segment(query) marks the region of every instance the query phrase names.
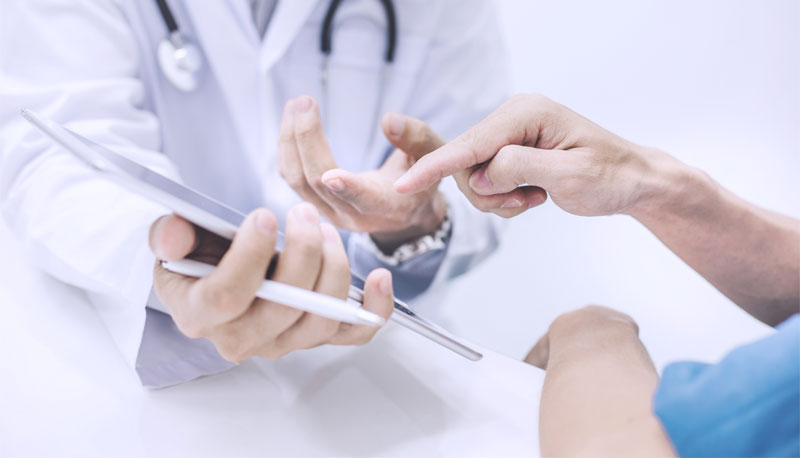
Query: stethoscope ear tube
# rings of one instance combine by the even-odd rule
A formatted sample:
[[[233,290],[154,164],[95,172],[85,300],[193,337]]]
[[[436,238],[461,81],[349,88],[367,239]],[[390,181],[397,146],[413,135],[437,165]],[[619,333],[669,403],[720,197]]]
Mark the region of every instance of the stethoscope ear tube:
[[[178,26],[173,14],[171,10],[165,0],[156,0],[156,2],[169,33],[170,35],[178,31]]]
[[[387,33],[386,42],[386,49],[384,59],[386,63],[393,63],[397,44],[397,21],[395,9],[391,0],[380,0],[381,5],[383,6],[386,20]],[[321,32],[320,50],[326,56],[330,55],[333,50],[333,23],[337,11],[343,0],[332,0],[326,13]]]
[[[371,150],[374,144],[376,132],[377,131],[387,85],[388,69],[394,61],[397,43],[397,18],[392,0],[379,0],[384,10],[386,22],[386,48],[384,56],[385,67],[381,68],[377,100],[370,133],[370,138],[366,149]],[[343,0],[331,0],[330,4],[324,18],[320,39],[320,50],[323,55],[321,72],[320,77],[322,89],[322,116],[323,126],[327,126],[329,118],[328,113],[328,108],[330,101],[328,96],[329,84],[329,60],[333,50],[333,24],[337,11]]]

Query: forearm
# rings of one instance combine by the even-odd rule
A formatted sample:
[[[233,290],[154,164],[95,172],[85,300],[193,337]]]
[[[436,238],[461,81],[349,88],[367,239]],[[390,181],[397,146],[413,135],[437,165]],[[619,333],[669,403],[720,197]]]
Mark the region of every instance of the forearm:
[[[744,310],[765,323],[775,325],[800,309],[800,221],[752,205],[726,190],[701,171],[690,167],[659,151],[649,150],[644,153],[652,163],[652,175],[642,183],[643,198],[627,212],[647,227],[671,250]]]
[[[625,324],[602,324],[577,328],[559,322],[560,318],[549,328],[550,353],[540,407],[540,439],[543,456],[664,456],[673,454],[669,442],[652,410],[652,396],[658,382],[658,377],[646,351],[638,339],[635,329]]]

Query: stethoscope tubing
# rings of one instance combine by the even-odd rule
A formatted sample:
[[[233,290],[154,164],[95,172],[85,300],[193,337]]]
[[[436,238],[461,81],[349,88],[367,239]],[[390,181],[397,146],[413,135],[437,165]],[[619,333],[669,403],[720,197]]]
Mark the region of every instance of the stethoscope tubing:
[[[184,42],[179,25],[169,5],[167,0],[155,0],[158,8],[168,32],[166,39],[172,44],[172,52],[176,65],[172,66],[162,63],[162,70],[171,83],[181,90],[189,93],[196,88],[196,74],[199,69],[199,54],[195,48],[190,49],[196,56],[197,65],[187,66],[186,61],[190,45]],[[383,8],[386,21],[386,49],[383,57],[385,65],[380,70],[378,94],[368,148],[372,147],[378,123],[378,118],[382,109],[387,85],[388,69],[394,61],[398,42],[397,32],[397,17],[392,0],[378,0]],[[323,56],[320,80],[322,88],[323,106],[323,126],[328,124],[328,107],[331,103],[328,96],[329,86],[328,62],[333,51],[334,41],[334,20],[343,0],[331,0],[325,15],[320,36],[320,50]],[[175,72],[184,72],[176,75]]]

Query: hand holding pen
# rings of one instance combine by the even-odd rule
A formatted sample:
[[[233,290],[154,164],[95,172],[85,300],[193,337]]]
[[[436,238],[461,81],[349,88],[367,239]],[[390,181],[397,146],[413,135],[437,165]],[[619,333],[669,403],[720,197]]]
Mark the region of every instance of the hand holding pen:
[[[323,344],[354,345],[369,342],[379,328],[375,326],[352,324],[338,321],[257,297],[274,254],[278,231],[277,222],[273,214],[263,208],[251,213],[242,224],[231,243],[176,216],[162,217],[151,227],[150,244],[158,259],[172,261],[188,258],[217,265],[213,272],[202,278],[194,278],[168,271],[157,261],[154,274],[155,291],[170,312],[179,329],[190,338],[205,337],[212,341],[221,355],[230,361],[239,362],[256,355],[269,359],[277,359],[294,350],[312,348]],[[311,204],[303,203],[292,208],[287,217],[285,245],[270,277],[276,282],[324,294],[343,301],[347,298],[350,285],[349,263],[339,234],[331,225],[320,222],[319,214]],[[393,292],[390,272],[379,269],[370,274],[366,280],[363,309],[386,319],[393,310]]]

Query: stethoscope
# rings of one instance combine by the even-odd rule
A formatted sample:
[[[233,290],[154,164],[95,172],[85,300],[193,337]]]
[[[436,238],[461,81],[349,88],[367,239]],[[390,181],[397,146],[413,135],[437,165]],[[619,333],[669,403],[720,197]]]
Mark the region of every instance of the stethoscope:
[[[175,88],[184,92],[192,92],[197,89],[199,73],[202,67],[202,60],[201,53],[195,45],[184,41],[172,11],[165,0],[156,0],[160,13],[167,28],[168,34],[159,44],[157,54],[159,65],[164,76]]]
[[[159,65],[166,79],[176,88],[184,92],[192,92],[197,89],[199,82],[198,76],[203,64],[201,53],[195,45],[184,40],[181,34],[176,20],[166,0],[155,0],[168,32],[166,37],[159,43],[157,52]],[[384,10],[386,22],[386,50],[384,54],[384,64],[380,70],[378,94],[371,132],[369,147],[371,147],[379,118],[382,110],[386,91],[389,70],[394,60],[397,38],[397,20],[392,0],[379,0]],[[320,77],[323,101],[323,125],[328,125],[329,89],[329,63],[333,48],[333,25],[335,16],[343,0],[332,0],[327,10],[321,30],[320,50],[323,55]]]

